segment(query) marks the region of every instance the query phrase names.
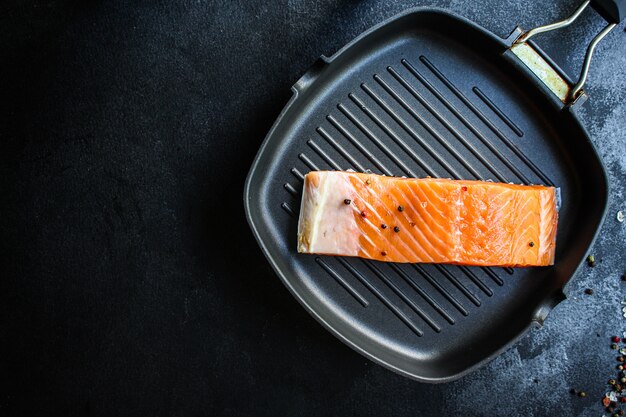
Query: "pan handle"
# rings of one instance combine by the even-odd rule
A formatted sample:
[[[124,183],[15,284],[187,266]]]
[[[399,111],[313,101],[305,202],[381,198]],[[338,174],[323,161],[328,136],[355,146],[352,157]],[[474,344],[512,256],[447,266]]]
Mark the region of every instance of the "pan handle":
[[[598,43],[626,17],[626,0],[585,0],[569,17],[561,21],[537,27],[521,34],[512,45],[511,50],[542,79],[545,84],[566,104],[572,103],[583,93],[582,88],[586,81],[593,53]],[[606,27],[595,36],[588,46],[582,68],[577,82],[571,87],[556,73],[545,76],[546,67],[551,65],[541,58],[533,48],[526,43],[531,38],[539,34],[565,27],[573,23],[590,4],[608,23]]]

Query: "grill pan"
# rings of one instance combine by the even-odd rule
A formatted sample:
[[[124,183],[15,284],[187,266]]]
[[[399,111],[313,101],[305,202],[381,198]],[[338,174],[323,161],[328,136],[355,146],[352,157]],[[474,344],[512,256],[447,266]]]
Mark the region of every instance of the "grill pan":
[[[559,98],[549,80],[541,80],[511,49],[523,32],[518,27],[504,40],[467,20],[442,10],[418,8],[408,11],[364,33],[330,58],[321,57],[292,88],[293,95],[264,141],[247,178],[244,195],[247,218],[260,247],[284,284],[309,313],[343,342],[370,359],[405,376],[430,383],[454,380],[497,356],[533,326],[539,327],[553,307],[566,298],[568,280],[579,268],[604,217],[608,193],[605,169],[576,113],[586,98],[585,92]],[[522,269],[382,263],[353,258],[304,255],[296,253],[296,239],[303,175],[312,170],[345,170],[350,169],[397,176],[475,179],[560,186],[562,196],[555,267]],[[574,83],[530,41],[526,41],[569,87]]]

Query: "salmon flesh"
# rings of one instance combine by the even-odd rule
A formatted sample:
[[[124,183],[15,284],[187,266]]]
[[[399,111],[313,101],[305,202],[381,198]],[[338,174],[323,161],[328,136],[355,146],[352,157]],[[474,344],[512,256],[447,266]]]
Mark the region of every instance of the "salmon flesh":
[[[364,173],[329,171],[313,171],[305,176],[298,228],[298,249],[300,253],[352,256],[382,261],[408,263],[440,263],[466,265],[520,267],[554,265],[558,215],[557,191],[554,187],[517,185],[492,182],[427,178],[421,179],[390,177]]]

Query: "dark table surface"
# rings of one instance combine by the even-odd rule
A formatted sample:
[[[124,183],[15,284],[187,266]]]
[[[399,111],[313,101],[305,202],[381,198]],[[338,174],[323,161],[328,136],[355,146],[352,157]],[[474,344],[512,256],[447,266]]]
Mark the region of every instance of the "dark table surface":
[[[294,0],[250,1],[9,1],[0,6],[0,167],[1,339],[3,350],[0,373],[9,386],[0,392],[0,415],[186,415],[265,416],[298,415],[446,415],[479,416],[603,415],[600,401],[617,362],[607,339],[626,330],[620,303],[626,291],[618,276],[626,270],[626,223],[616,222],[616,211],[626,209],[626,40],[623,23],[598,46],[587,87],[591,96],[582,117],[607,166],[611,190],[607,219],[592,251],[599,262],[573,277],[572,296],[553,311],[542,329],[532,331],[521,342],[480,370],[456,382],[439,385],[418,384],[370,362],[335,339],[301,308],[275,275],[258,248],[244,218],[241,189],[250,164],[267,131],[290,96],[290,86],[322,52],[328,56],[364,30],[409,7],[426,4],[453,10],[503,37],[517,24],[527,28],[564,17],[576,6],[577,0],[497,1],[468,2],[459,0],[419,1]],[[589,10],[573,28],[541,38],[540,43],[570,74],[577,74],[586,44],[604,23]],[[570,388],[586,390],[585,399],[568,394]]]

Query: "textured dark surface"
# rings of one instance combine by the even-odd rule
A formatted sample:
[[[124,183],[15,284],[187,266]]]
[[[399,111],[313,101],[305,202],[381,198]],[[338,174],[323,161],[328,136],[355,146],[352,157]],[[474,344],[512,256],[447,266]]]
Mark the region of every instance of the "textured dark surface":
[[[5,352],[0,370],[9,387],[0,394],[0,412],[11,415],[445,415],[602,415],[599,399],[616,362],[608,346],[608,335],[625,331],[620,302],[626,290],[617,277],[625,268],[626,227],[615,220],[615,212],[626,209],[626,75],[626,37],[623,23],[599,45],[587,88],[591,96],[582,117],[607,166],[611,190],[607,220],[594,250],[599,265],[572,278],[572,297],[553,311],[545,325],[483,369],[454,383],[434,386],[415,383],[369,362],[333,338],[300,307],[272,272],[253,239],[244,218],[241,200],[244,177],[261,141],[289,96],[289,87],[322,52],[328,55],[364,30],[410,6],[424,4],[416,1],[295,1],[238,1],[192,2],[9,1],[0,6],[0,153],[1,203],[0,332]],[[427,3],[456,11],[503,37],[518,23],[527,27],[564,17],[573,6],[572,1],[490,2],[441,1]],[[601,20],[588,11],[575,28],[539,41],[569,73],[576,74],[584,52],[581,45],[603,26]],[[568,395],[568,388],[586,389],[585,399]],[[595,290],[591,296],[582,293],[587,286]]]

